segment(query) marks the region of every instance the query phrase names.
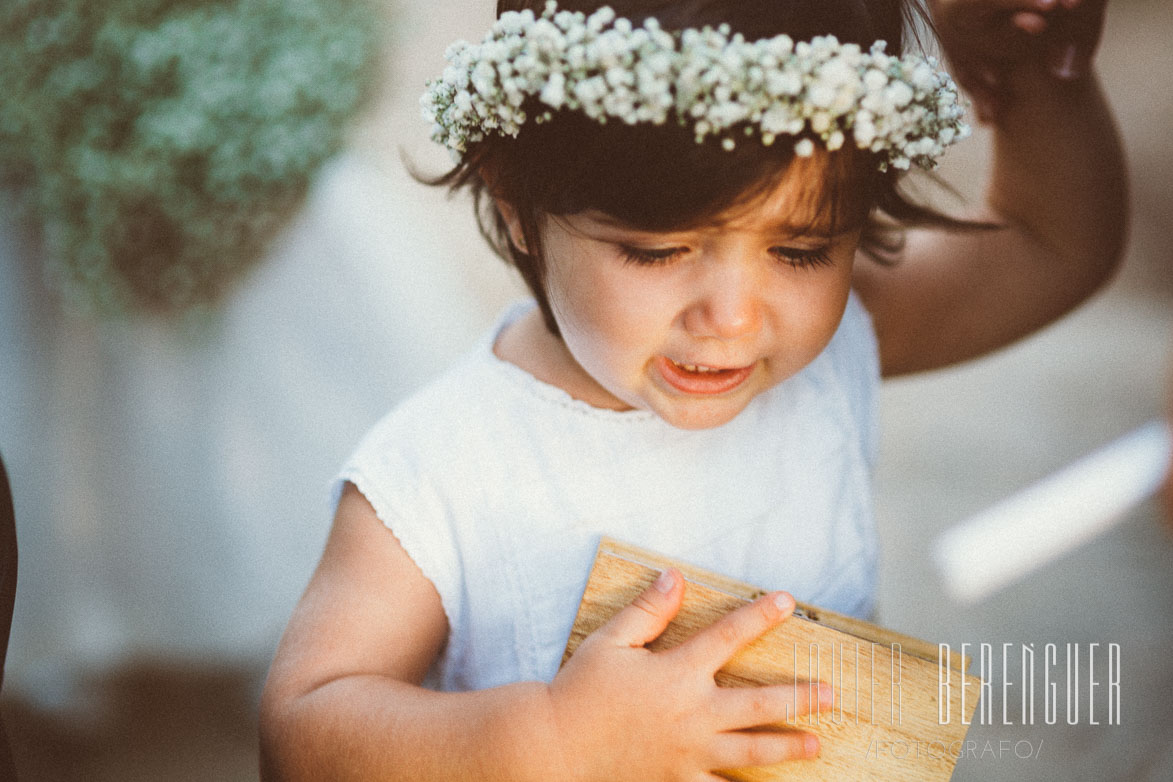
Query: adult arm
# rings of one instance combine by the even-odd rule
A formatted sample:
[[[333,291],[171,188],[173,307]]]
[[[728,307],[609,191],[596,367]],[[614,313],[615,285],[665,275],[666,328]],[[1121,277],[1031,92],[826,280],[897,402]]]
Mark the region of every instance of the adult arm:
[[[1090,63],[1104,8],[1104,0],[1064,0],[1075,8],[1056,8],[1056,0],[939,0],[933,4],[946,51],[969,75],[962,83],[982,82],[982,111],[993,130],[993,163],[984,203],[965,217],[999,224],[999,228],[981,231],[912,230],[898,264],[892,269],[861,262],[856,269],[856,285],[873,316],[879,337],[883,373],[888,376],[936,368],[985,354],[1040,329],[1082,303],[1109,280],[1120,262],[1125,241],[1128,212],[1126,167],[1112,114]],[[1051,26],[1007,31],[996,26],[1014,23],[1015,15],[1042,6],[1058,16],[1033,14]],[[1067,39],[1080,41],[1079,67],[1071,67]],[[1012,46],[997,36],[1011,35]],[[982,37],[987,28],[999,30]]]

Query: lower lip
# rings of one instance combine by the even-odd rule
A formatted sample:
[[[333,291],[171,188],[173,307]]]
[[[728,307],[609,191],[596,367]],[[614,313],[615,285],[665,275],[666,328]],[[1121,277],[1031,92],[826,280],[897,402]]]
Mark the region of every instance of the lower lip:
[[[665,381],[676,390],[689,394],[710,396],[723,394],[733,391],[747,381],[754,369],[753,365],[740,368],[722,370],[715,372],[692,372],[685,370],[663,356],[657,356],[656,363],[658,370]]]

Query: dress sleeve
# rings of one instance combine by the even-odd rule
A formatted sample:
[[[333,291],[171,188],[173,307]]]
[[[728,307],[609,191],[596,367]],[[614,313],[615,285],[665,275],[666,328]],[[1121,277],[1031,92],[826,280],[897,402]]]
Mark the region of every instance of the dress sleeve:
[[[439,593],[450,628],[454,628],[463,608],[461,576],[450,516],[441,497],[416,459],[412,459],[409,434],[399,431],[393,413],[374,427],[346,461],[333,482],[332,497],[336,507],[345,483],[352,483],[373,507],[378,518],[396,537],[406,552]]]

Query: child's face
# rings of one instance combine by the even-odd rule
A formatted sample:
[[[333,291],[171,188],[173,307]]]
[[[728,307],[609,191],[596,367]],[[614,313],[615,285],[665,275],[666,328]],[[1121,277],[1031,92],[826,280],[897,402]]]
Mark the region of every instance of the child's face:
[[[773,190],[699,228],[662,233],[633,230],[596,211],[545,220],[543,231],[547,293],[565,344],[555,346],[562,369],[559,382],[570,394],[602,407],[649,409],[672,425],[690,430],[718,426],[738,415],[755,396],[797,373],[821,352],[836,331],[848,300],[859,229],[829,237],[826,220],[818,221],[807,187],[815,163],[800,160]]]

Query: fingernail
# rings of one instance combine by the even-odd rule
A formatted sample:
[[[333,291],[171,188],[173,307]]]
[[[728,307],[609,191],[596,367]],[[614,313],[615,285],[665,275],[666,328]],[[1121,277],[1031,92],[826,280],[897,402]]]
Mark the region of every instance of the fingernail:
[[[824,683],[819,685],[819,691],[818,698],[820,707],[827,708],[832,706],[834,702],[834,689],[832,685]]]
[[[820,742],[814,735],[809,735],[805,737],[804,746],[805,751],[808,757],[812,757],[818,754],[820,750]]]
[[[1026,12],[1014,14],[1012,19],[1014,26],[1023,32],[1029,35],[1039,35],[1046,30],[1047,22],[1041,14]]]
[[[653,585],[659,592],[666,594],[671,591],[674,585],[675,581],[673,574],[669,571],[662,571]]]
[[[789,594],[785,592],[780,592],[774,596],[773,600],[777,608],[783,612],[789,612],[794,608],[795,604],[794,598]]]
[[[1058,77],[1064,79],[1071,79],[1078,75],[1076,67],[1076,63],[1078,55],[1078,47],[1073,43],[1069,43],[1062,51],[1060,58],[1052,67],[1052,72]]]

